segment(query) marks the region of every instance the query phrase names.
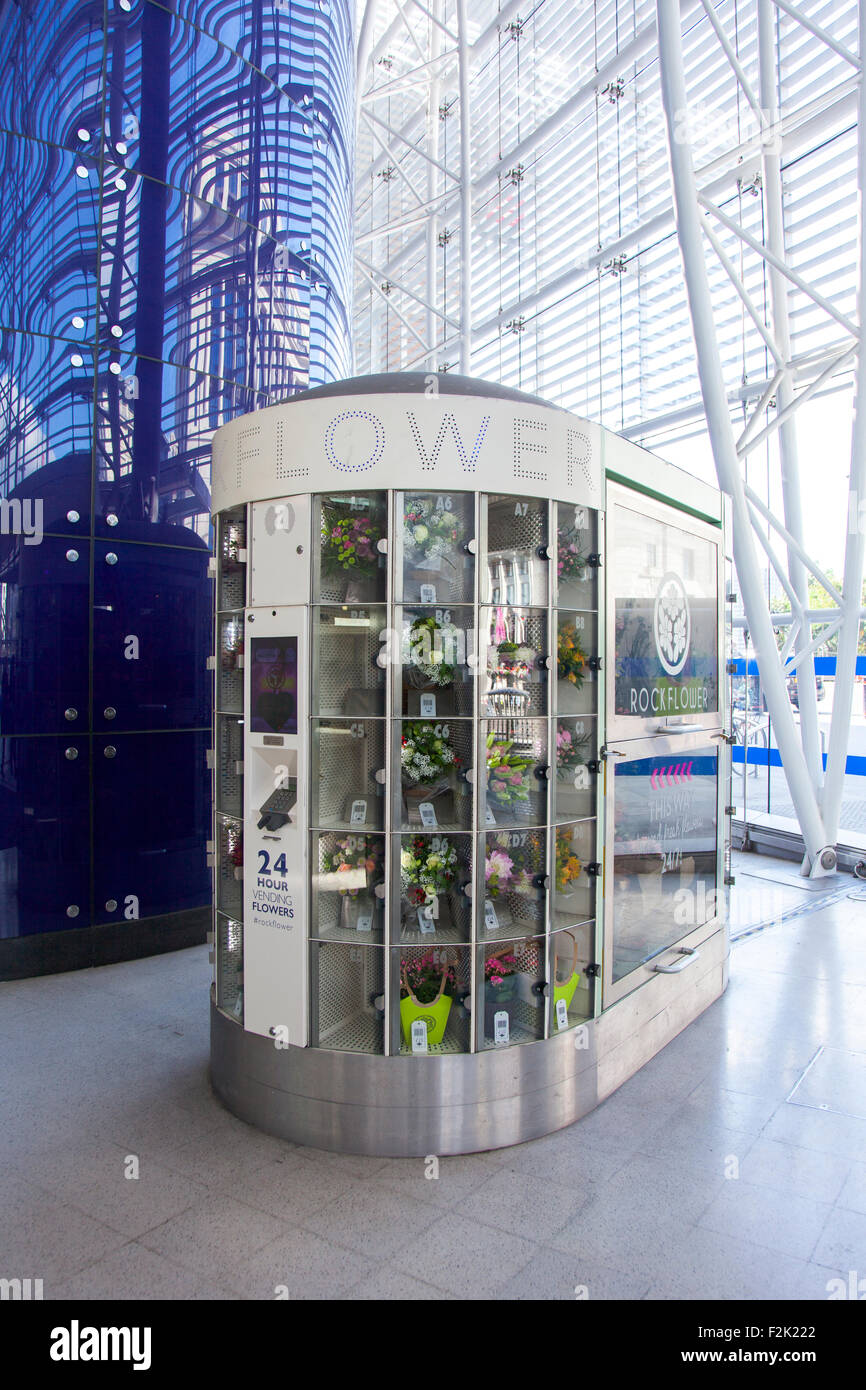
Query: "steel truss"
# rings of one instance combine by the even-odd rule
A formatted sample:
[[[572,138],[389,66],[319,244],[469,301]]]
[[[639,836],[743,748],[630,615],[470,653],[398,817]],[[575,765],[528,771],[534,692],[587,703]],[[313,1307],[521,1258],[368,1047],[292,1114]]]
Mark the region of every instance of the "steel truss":
[[[816,877],[833,871],[854,688],[864,561],[864,535],[859,523],[859,499],[866,488],[866,458],[861,341],[864,283],[861,242],[857,323],[819,293],[786,257],[782,196],[781,131],[784,118],[778,103],[774,27],[778,8],[847,61],[857,79],[858,129],[858,186],[862,217],[864,186],[864,98],[861,61],[787,0],[756,0],[759,76],[757,90],[748,79],[710,0],[701,1],[746,100],[757,116],[762,136],[760,196],[763,200],[763,238],[756,237],[699,187],[688,132],[689,93],[686,84],[680,7],[676,0],[657,0],[659,64],[676,217],[704,408],[720,486],[732,497],[735,562],[766,700],[805,845],[804,872]],[[859,524],[848,526],[842,593],[806,554],[803,542],[803,501],[795,418],[798,409],[856,357],[856,409],[850,479]],[[738,438],[734,432],[715,328],[706,258],[716,256],[772,358],[773,372]],[[788,310],[792,286],[819,307],[842,331],[837,352],[815,364],[805,380],[792,358]],[[781,521],[744,481],[741,463],[772,434],[778,435],[784,517]],[[813,653],[838,631],[837,669],[826,774],[821,756]],[[723,229],[766,265],[770,291],[768,313],[756,305],[722,243]],[[792,622],[780,653],[762,585],[759,545],[791,602]],[[808,589],[810,575],[825,589],[832,606],[810,612]],[[787,694],[786,675],[798,670],[800,735]],[[860,8],[860,52],[864,52],[866,9]]]
[[[754,0],[758,43],[758,81],[749,78],[712,0],[656,0],[656,16],[545,119],[488,167],[472,168],[469,72],[506,38],[521,39],[521,17],[514,0],[471,40],[465,0],[366,0],[358,47],[358,129],[360,162],[370,183],[358,224],[356,263],[359,281],[386,302],[403,332],[400,367],[470,371],[472,345],[547,304],[615,259],[676,229],[682,253],[702,399],[682,404],[662,421],[648,422],[627,432],[706,417],[720,487],[733,498],[735,559],[746,615],[782,760],[805,843],[804,872],[817,877],[833,871],[856,668],[866,533],[866,415],[860,345],[865,306],[862,244],[857,321],[821,294],[786,256],[782,198],[782,149],[787,159],[848,117],[859,120],[858,183],[861,212],[866,181],[863,89],[860,58],[788,0]],[[517,297],[486,323],[472,319],[472,209],[501,179],[518,176],[522,161],[538,150],[625,70],[657,55],[674,197],[646,209],[637,225],[523,297]],[[846,552],[841,593],[809,557],[803,543],[803,501],[795,417],[800,406],[847,373],[855,361],[857,368]],[[682,25],[700,18],[709,25],[745,101],[757,119],[758,134],[697,168],[688,133],[689,92],[686,85]],[[846,61],[851,76],[797,110],[780,110],[774,30],[778,11]],[[734,388],[724,381],[707,268],[714,256],[766,351],[771,366],[765,380]],[[778,439],[784,516],[776,517],[744,480],[743,463],[773,435]],[[821,754],[813,655],[833,630],[838,633],[837,674],[826,769]],[[817,354],[798,355],[791,349],[790,298],[795,293],[808,298],[834,326],[833,345]],[[759,552],[777,577],[792,606],[787,638],[779,652],[763,586]],[[725,209],[739,189],[747,186],[761,200],[763,236],[758,238]],[[748,256],[766,269],[768,304],[757,304],[740,268]],[[800,730],[787,695],[786,676],[798,671]],[[810,576],[826,590],[831,607],[809,609]],[[401,190],[398,209],[380,216],[384,187]],[[737,436],[731,421],[735,405],[750,412]],[[859,51],[863,53],[866,6],[861,6]]]

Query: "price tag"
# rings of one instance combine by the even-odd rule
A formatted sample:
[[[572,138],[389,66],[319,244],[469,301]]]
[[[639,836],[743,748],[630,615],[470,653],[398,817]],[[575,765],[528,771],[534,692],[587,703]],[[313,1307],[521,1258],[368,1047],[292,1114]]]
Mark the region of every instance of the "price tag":
[[[436,698],[435,694],[428,694],[422,693],[420,696],[420,715],[426,717],[435,717],[436,713]]]
[[[355,825],[365,824],[367,817],[367,802],[363,798],[352,801],[350,817],[350,824]]]
[[[581,765],[574,769],[574,787],[578,790],[583,790],[589,788],[590,784],[590,777],[588,769],[585,765]]]
[[[497,823],[491,808],[487,805],[485,812],[485,825],[495,827]]]
[[[498,930],[500,925],[493,902],[486,898],[484,906],[484,920],[486,930],[491,931]]]
[[[426,828],[437,828],[438,825],[436,817],[435,809],[432,803],[419,803],[418,809],[422,824]]]
[[[510,1035],[510,1022],[508,1012],[504,1011],[497,1011],[494,1015],[494,1045],[500,1045],[504,1043],[508,1043]]]
[[[420,587],[420,602],[427,604],[431,604],[436,602],[436,590],[434,585],[428,584],[422,584]]]
[[[372,928],[372,911],[368,908],[360,909],[356,922],[356,930],[359,932],[369,932]]]
[[[428,1053],[428,1041],[426,1024],[420,1020],[412,1022],[411,1029],[411,1044],[413,1054]]]
[[[556,1014],[557,1028],[561,1030],[568,1027],[568,1017],[566,1001],[563,999],[559,999],[556,1004]]]
[[[584,507],[576,506],[574,509],[574,525],[576,529],[586,529],[588,525],[588,520],[587,509]]]

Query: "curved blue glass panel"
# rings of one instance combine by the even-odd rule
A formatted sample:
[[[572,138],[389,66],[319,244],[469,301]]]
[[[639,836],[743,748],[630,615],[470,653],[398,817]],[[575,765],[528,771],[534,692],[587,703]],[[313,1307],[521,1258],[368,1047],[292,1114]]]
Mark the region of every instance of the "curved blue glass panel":
[[[193,818],[174,842],[189,841],[183,874],[155,872],[141,900],[141,917],[202,902],[208,777],[200,747],[210,717],[206,682],[211,435],[225,421],[304,388],[346,376],[350,370],[351,194],[354,65],[349,0],[157,0],[58,1],[3,6],[0,28],[0,735],[41,735],[137,737],[125,794],[132,806],[184,796]],[[24,757],[25,738],[5,740],[25,772],[20,783],[4,782],[0,871],[6,934],[57,930],[115,918],[100,904],[120,897],[117,883],[89,898],[90,879],[108,851],[133,863],[148,835],[145,818],[126,817],[123,845],[114,842],[112,773],[97,749],[95,785],[82,772],[90,756],[59,765],[53,737]],[[34,778],[41,783],[40,818],[63,828],[54,880],[24,814],[25,789]],[[20,518],[38,507],[43,539],[25,547]],[[26,858],[41,885],[24,888],[15,856]],[[71,806],[84,839],[68,859]],[[159,793],[159,762],[171,750],[170,788]],[[131,635],[139,639],[139,658],[126,656]],[[85,791],[62,791],[69,777]]]

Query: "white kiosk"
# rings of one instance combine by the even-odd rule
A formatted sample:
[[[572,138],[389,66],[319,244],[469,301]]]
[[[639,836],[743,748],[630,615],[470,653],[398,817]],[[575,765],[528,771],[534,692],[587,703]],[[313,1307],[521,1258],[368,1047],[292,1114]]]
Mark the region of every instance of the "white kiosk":
[[[727,534],[722,494],[609,432],[524,393],[452,375],[385,374],[322,387],[225,425],[214,437],[212,489],[216,531],[213,1085],[230,1110],[263,1129],[313,1147],[391,1155],[451,1154],[514,1144],[571,1123],[612,1092],[724,991],[727,975],[726,881],[729,877],[726,628]]]

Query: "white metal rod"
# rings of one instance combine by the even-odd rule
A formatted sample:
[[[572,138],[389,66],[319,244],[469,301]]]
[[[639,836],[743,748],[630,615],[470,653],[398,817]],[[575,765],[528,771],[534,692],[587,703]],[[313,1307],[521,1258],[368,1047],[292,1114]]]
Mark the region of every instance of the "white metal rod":
[[[707,218],[703,215],[702,220],[703,229],[738,296],[741,300],[776,364],[782,368],[790,354],[780,350],[757,308],[724,250],[720,240],[711,226]]]
[[[801,618],[805,610],[801,601],[784,570],[768,536],[762,531],[753,518],[754,531],[762,547],[767,555],[769,561],[792,606],[792,611]]]
[[[766,387],[760,399],[754,407],[741,434],[737,440],[735,445],[738,457],[749,451],[745,447],[751,435],[757,427],[757,422],[775,394],[782,375],[782,371],[777,371]]]
[[[857,368],[849,486],[856,505],[849,515],[843,576],[845,614],[838,642],[836,677],[823,799],[823,810],[829,834],[836,839],[843,792],[859,637],[866,538],[861,520],[861,499],[866,499],[866,366],[863,343],[861,339]],[[866,78],[861,71],[859,106],[857,171],[860,239],[859,252],[858,315],[861,325],[866,324],[866,239],[863,234],[866,214]],[[861,1],[859,12],[859,49],[861,60],[866,59],[866,5]]]
[[[703,245],[695,172],[688,144],[677,138],[678,123],[688,106],[682,50],[679,8],[675,0],[657,0],[660,75],[678,231],[706,416],[720,487],[731,496],[735,562],[768,706],[807,853],[815,872],[822,873],[820,857],[827,844],[822,819],[795,725],[763,590],[749,511],[735,448],[724,384]]]
[[[373,127],[372,122],[375,118],[370,112],[362,109],[360,114],[367,125],[374,140],[386,154],[390,165],[406,185],[419,206],[423,206],[424,200],[415,188],[412,182],[401,165],[399,158],[383,138]]]
[[[389,278],[386,271],[373,263],[367,261],[357,254],[355,258],[358,264],[375,276],[380,275],[387,279],[390,284],[422,307],[429,313],[436,315],[452,328],[458,329],[460,325],[457,324],[425,298],[421,296],[400,281]]]
[[[763,116],[760,103],[749,82],[748,78],[733,49],[711,3],[706,0],[702,0],[702,6],[717,36],[725,54],[749,103],[758,117],[759,127],[763,125]]]
[[[431,159],[430,155],[421,147],[409,140],[387,122],[371,111],[364,111],[365,118],[368,122],[372,121],[379,125],[389,133],[392,138],[399,141],[420,158],[429,161],[445,175],[456,183],[460,183],[460,178],[439,161]]]
[[[437,312],[434,308],[437,292],[438,246],[439,217],[433,212],[428,219],[426,253],[426,289],[429,306],[426,331],[430,349],[426,365],[430,371],[436,371],[438,364],[435,346],[438,337]],[[427,134],[428,146],[434,158],[438,160],[440,152],[439,141],[440,120],[439,116],[440,86],[438,74],[435,69],[430,80],[428,91]],[[441,51],[442,39],[438,16],[441,11],[442,0],[432,0],[436,13],[431,15],[430,51],[437,59]],[[427,192],[431,199],[437,192],[437,172],[432,163],[427,165]],[[459,329],[459,325],[452,323],[443,313],[439,316],[450,326]]]
[[[766,521],[773,527],[788,547],[794,549],[798,556],[839,607],[845,606],[842,596],[826,575],[809,557],[800,543],[786,528],[763,501],[747,484],[744,488],[745,496],[750,504],[757,508]]]
[[[471,368],[472,331],[471,315],[472,295],[472,217],[473,195],[471,172],[471,122],[469,88],[469,66],[470,52],[468,38],[466,0],[456,0],[458,39],[458,71],[460,138],[460,184],[461,206],[460,231],[461,260],[460,269],[460,369],[462,374],[469,375]]]
[[[427,345],[424,339],[404,315],[396,307],[390,300],[387,294],[375,278],[355,261],[361,274],[370,284],[375,291],[383,300],[390,310],[426,350]]]
[[[803,547],[803,520],[796,424],[791,417],[801,401],[795,400],[790,372],[786,371],[780,383],[777,400],[780,408],[772,425],[778,431],[782,494],[786,528]],[[806,763],[819,797],[823,779],[823,770],[814,665],[808,653],[808,633],[801,631],[795,646],[803,661],[803,679],[799,688],[800,734]],[[763,154],[763,186],[766,243],[779,260],[783,262],[786,252],[783,212],[780,139],[765,143]],[[770,0],[757,0],[759,80],[761,102],[771,131],[776,131],[779,116],[776,74],[775,13]],[[786,363],[791,355],[790,329],[788,309],[789,284],[777,268],[770,267],[769,278],[773,333]],[[802,612],[808,605],[808,581],[806,571],[795,549],[788,546],[788,572]],[[749,446],[756,447],[764,431]]]
[[[456,34],[446,25],[439,15],[426,8],[421,2],[421,0],[409,0],[413,5],[430,20],[433,25],[450,39],[455,45],[459,42]]]
[[[815,36],[819,38],[841,57],[856,68],[860,67],[860,59],[837,41],[824,29],[805,16],[798,7],[785,0],[773,0],[774,4],[794,19]]]
[[[738,455],[745,456],[761,443],[766,437],[775,431],[815,394],[819,392],[822,385],[856,355],[857,350],[856,345],[837,358],[801,392],[792,394],[773,420],[766,425],[760,432],[745,444],[738,440],[737,449]]]
[[[832,303],[814,289],[795,271],[749,233],[740,225],[726,215],[706,197],[699,195],[701,205],[755,251],[772,266],[778,270],[832,317],[854,337],[859,337],[859,330],[856,324],[838,311]]]
[[[787,659],[784,665],[784,670],[786,677],[800,666],[801,662],[805,661],[808,667],[808,672],[801,673],[804,679],[810,679],[815,683],[813,656],[816,650],[827,643],[840,628],[844,619],[838,618],[828,623],[825,629],[809,641],[803,649],[797,652],[793,658]],[[799,700],[803,695],[803,689],[799,689]]]

